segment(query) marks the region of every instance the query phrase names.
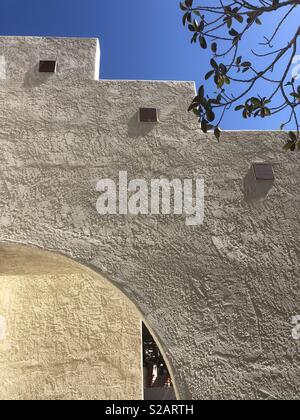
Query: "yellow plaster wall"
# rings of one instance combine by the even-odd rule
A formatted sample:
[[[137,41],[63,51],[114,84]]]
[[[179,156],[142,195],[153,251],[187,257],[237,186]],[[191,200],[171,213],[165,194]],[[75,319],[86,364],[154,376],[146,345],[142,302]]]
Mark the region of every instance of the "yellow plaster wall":
[[[140,320],[134,307],[120,292],[104,279],[88,270],[79,269],[79,266],[66,259],[50,254],[25,248],[0,247],[0,399],[142,399],[141,351]]]

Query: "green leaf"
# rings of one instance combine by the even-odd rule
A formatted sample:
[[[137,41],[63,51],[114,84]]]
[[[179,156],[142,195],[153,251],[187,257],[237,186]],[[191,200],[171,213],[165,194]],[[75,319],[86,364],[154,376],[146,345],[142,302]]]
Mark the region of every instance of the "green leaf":
[[[240,65],[243,67],[251,67],[252,63],[248,61],[244,62]]]
[[[231,83],[229,78],[226,76],[225,75],[224,80],[225,84],[230,85],[230,83]]]
[[[202,32],[204,30],[205,24],[203,20],[201,20],[198,26],[198,32]]]
[[[213,70],[209,71],[205,76],[205,80],[207,80],[216,72]]]
[[[229,29],[231,28],[233,23],[233,19],[231,18],[229,18],[227,22],[227,25]]]
[[[194,102],[189,106],[188,111],[189,112],[197,108],[198,108],[199,104],[199,103]]]
[[[244,19],[242,15],[237,14],[237,15],[234,16],[234,17],[239,23],[243,23]]]
[[[207,48],[207,44],[206,39],[202,36],[199,37],[199,42],[202,49],[206,49]]]
[[[261,102],[258,98],[254,97],[253,96],[250,100],[254,107],[261,107]]]
[[[186,26],[187,21],[188,13],[186,13],[183,15],[182,22],[183,20],[183,25]]]
[[[236,107],[235,106],[235,111],[238,111],[244,109],[244,105],[240,105]]]
[[[221,129],[220,131],[219,127],[216,127],[214,131],[214,134],[217,139],[220,140],[221,134]]]
[[[272,114],[270,109],[266,107],[264,109],[266,117],[267,116],[271,116]]]
[[[236,64],[239,65],[240,65],[242,60],[242,56],[239,56],[236,61]]]
[[[235,30],[232,28],[229,32],[230,35],[234,37],[240,36],[239,35],[239,33]]]
[[[200,102],[201,105],[206,109],[210,108],[209,107],[209,104],[207,100],[203,97],[202,97],[199,102]]]
[[[184,3],[181,3],[180,1],[180,8],[182,11],[186,11],[187,9],[187,8]]]
[[[186,0],[185,2],[187,7],[191,8],[193,5],[193,0]]]
[[[271,115],[271,112],[268,108],[264,107],[263,109],[262,107],[261,113],[261,117],[264,118]]]
[[[217,63],[214,59],[211,59],[210,64],[211,62],[211,66],[217,70],[219,69],[219,67]]]
[[[192,45],[194,43],[196,43],[198,35],[199,34],[195,33],[192,38],[191,41]]]
[[[233,42],[232,40],[233,45],[237,45],[240,40],[240,36],[236,36],[233,40]]]
[[[204,91],[204,87],[205,86],[201,85],[198,91],[198,96],[203,98],[204,97],[205,89]]]
[[[225,75],[227,72],[227,68],[222,62],[219,67],[221,74]]]
[[[291,131],[290,130],[289,135],[290,139],[294,142],[298,141],[297,140],[297,137],[295,133]]]
[[[204,119],[201,121],[201,128],[204,133],[207,133],[208,129],[207,121]]]
[[[195,19],[194,18],[193,23],[195,31],[198,31],[199,24],[197,20]]]
[[[213,44],[212,42],[211,49],[214,54],[215,53],[217,52],[217,44],[215,41]]]
[[[218,79],[217,87],[220,88],[222,88],[225,82],[225,78],[223,76],[219,76]]]
[[[210,110],[206,113],[206,117],[209,122],[212,122],[215,118],[215,113],[211,110]]]
[[[227,27],[230,29],[232,25],[233,21],[231,17],[227,17],[229,18],[226,18]]]

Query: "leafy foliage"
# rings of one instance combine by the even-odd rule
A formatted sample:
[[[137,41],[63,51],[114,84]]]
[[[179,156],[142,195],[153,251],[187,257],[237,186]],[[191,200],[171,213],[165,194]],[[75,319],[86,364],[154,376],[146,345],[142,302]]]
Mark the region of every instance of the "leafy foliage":
[[[293,37],[285,45],[275,49],[273,45],[290,16],[299,10],[300,0],[254,0],[250,2],[242,0],[216,0],[215,6],[194,6],[194,0],[186,0],[180,3],[180,7],[183,12],[183,24],[192,34],[191,43],[199,44],[200,49],[210,49],[212,57],[210,61],[211,68],[205,76],[205,83],[199,89],[189,108],[198,117],[203,132],[214,131],[215,137],[219,140],[221,136],[220,125],[227,111],[233,107],[236,111],[241,113],[243,118],[265,118],[288,111],[290,117],[280,125],[281,131],[292,122],[295,126],[295,131],[290,131],[287,143],[284,147],[285,150],[300,150],[300,125],[298,112],[300,104],[300,88],[295,77],[290,78],[292,74],[292,68],[297,51],[297,43],[300,37],[300,27],[297,21]],[[274,13],[279,20],[275,23],[270,37],[265,37],[264,42],[259,44],[265,51],[259,52],[251,49],[252,59],[240,55],[240,44],[245,41],[246,34],[257,25],[263,25],[264,15]],[[264,81],[267,92],[266,96],[256,95],[254,91],[259,81]],[[217,91],[210,95],[206,93],[209,79],[213,81]],[[253,62],[253,57],[263,58],[263,68],[259,69]],[[281,69],[284,59],[286,62],[279,78],[273,76],[276,69]]]

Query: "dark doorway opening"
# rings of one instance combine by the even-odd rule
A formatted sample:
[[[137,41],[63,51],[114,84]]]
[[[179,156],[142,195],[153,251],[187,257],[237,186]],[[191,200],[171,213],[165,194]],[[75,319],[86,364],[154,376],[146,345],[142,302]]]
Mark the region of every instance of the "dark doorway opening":
[[[155,340],[146,326],[142,323],[143,358],[143,371],[144,393],[144,400],[176,400],[175,392],[171,377],[167,365]]]

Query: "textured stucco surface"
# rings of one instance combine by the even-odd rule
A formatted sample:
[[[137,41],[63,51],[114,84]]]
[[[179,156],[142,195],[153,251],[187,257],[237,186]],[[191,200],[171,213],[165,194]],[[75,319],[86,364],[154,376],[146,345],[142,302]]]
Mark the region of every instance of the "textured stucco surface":
[[[122,293],[109,283],[89,270],[84,270],[61,257],[40,251],[9,246],[0,248],[0,314],[5,323],[5,336],[0,339],[0,399],[106,399],[113,400],[142,398],[141,345],[141,328],[139,315],[133,306]]]
[[[300,156],[283,153],[284,134],[273,132],[227,132],[218,145],[211,135],[203,135],[195,124],[195,120],[186,111],[194,92],[194,83],[77,80],[73,81],[50,78],[26,88],[9,80],[0,82],[1,125],[0,130],[0,241],[20,242],[59,252],[93,268],[117,285],[135,303],[159,338],[173,368],[174,377],[181,398],[293,398],[298,399],[300,374],[299,361],[300,343],[291,339],[291,318],[300,312],[299,261]],[[95,206],[98,196],[95,183],[102,178],[117,179],[119,170],[127,170],[130,178],[194,178],[203,175],[206,185],[205,222],[202,226],[187,227],[180,216],[98,216]],[[249,179],[249,168],[253,161],[271,161],[274,165],[276,180],[274,186],[252,185]],[[140,106],[157,106],[160,110],[160,123],[154,126],[137,124],[137,111]],[[268,197],[264,193],[270,189]]]
[[[0,48],[1,66],[0,77],[23,86],[25,88],[30,88],[37,84],[44,84],[52,75],[38,72],[39,64],[39,60],[53,60],[57,61],[57,73],[54,78],[62,80],[67,79],[76,83],[77,78],[84,79],[98,79],[99,75],[100,55],[99,39],[71,38],[73,39],[57,38],[19,37],[0,37]]]

